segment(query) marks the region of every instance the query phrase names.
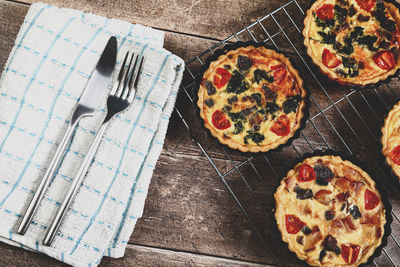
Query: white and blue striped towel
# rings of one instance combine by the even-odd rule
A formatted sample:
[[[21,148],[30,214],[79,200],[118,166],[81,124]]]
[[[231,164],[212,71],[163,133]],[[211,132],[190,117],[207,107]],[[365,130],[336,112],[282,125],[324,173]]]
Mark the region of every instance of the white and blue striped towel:
[[[137,220],[141,217],[153,169],[161,151],[168,124],[182,77],[184,66],[183,60],[163,49],[163,32],[117,20],[105,18],[68,9],[62,9],[39,3],[31,6],[22,25],[0,81],[0,241],[42,252],[62,261],[77,266],[96,266],[104,256],[122,257],[127,243]],[[94,117],[81,119],[62,163],[51,183],[27,233],[23,236],[15,234],[16,228],[65,131],[67,123],[108,39],[113,35],[118,38],[118,49],[117,70],[128,49],[144,55],[146,59],[135,99],[130,109],[116,117],[109,126],[88,172],[73,203],[66,216],[51,247],[41,245],[46,230],[64,197],[65,193],[105,114],[105,96]]]

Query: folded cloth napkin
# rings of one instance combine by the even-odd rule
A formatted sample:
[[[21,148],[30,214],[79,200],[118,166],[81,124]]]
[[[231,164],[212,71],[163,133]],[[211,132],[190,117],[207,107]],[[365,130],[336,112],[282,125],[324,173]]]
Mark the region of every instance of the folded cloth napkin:
[[[67,9],[62,9],[39,3],[31,6],[22,25],[0,81],[0,239],[4,242],[44,253],[69,264],[77,266],[96,266],[103,256],[121,257],[137,220],[141,217],[153,169],[161,151],[168,124],[182,77],[184,64],[181,59],[162,48],[164,36],[162,32],[142,26]],[[129,109],[112,120],[86,176],[58,231],[51,247],[44,247],[41,242],[50,223],[62,201],[74,175],[98,129],[105,114],[106,94],[94,117],[83,118],[77,127],[66,154],[41,203],[26,234],[22,236],[14,233],[66,129],[68,121],[110,36],[116,36],[118,40],[117,70],[121,65],[122,60],[128,50],[145,55],[145,60],[134,102]]]

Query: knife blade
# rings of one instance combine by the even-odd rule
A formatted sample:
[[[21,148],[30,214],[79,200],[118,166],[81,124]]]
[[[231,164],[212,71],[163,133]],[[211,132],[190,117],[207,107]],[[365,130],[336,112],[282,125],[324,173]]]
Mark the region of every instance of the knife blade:
[[[111,37],[103,51],[99,60],[82,94],[69,123],[66,131],[49,166],[36,191],[25,213],[17,230],[17,233],[22,235],[25,234],[29,226],[43,196],[64,154],[73,132],[80,119],[89,116],[93,116],[99,103],[105,94],[112,75],[113,70],[115,66],[117,53],[117,41],[115,37]]]

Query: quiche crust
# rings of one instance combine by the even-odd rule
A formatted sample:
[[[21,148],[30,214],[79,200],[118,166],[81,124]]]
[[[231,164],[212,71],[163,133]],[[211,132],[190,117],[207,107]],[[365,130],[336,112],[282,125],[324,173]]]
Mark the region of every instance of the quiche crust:
[[[287,243],[290,250],[296,254],[298,258],[306,261],[309,265],[316,266],[357,266],[368,261],[369,257],[373,255],[376,249],[381,245],[384,234],[384,227],[386,223],[385,210],[379,193],[372,178],[363,170],[349,161],[343,160],[338,156],[327,155],[325,156],[316,156],[308,158],[298,164],[291,170],[287,174],[274,194],[275,202],[275,218],[283,241]],[[302,187],[309,186],[316,191],[318,188],[332,190],[333,194],[339,192],[333,184],[337,178],[350,176],[348,174],[354,174],[350,177],[358,182],[362,181],[364,185],[359,188],[357,193],[353,191],[349,193],[349,200],[354,203],[358,203],[361,218],[355,220],[351,217],[352,221],[365,220],[370,216],[375,217],[375,225],[354,223],[358,227],[356,230],[348,232],[344,231],[340,232],[336,235],[331,232],[334,228],[330,228],[333,221],[320,216],[321,212],[328,208],[317,201],[315,192],[311,199],[303,199],[293,198],[293,192],[288,191],[288,187],[294,187],[293,182],[287,182],[287,179],[293,179]],[[315,249],[307,252],[303,248],[297,241],[297,236],[288,233],[284,216],[288,213],[296,215],[309,227],[316,225],[322,235],[321,239],[315,243]],[[329,167],[335,175],[328,186],[317,186],[315,181],[306,182],[299,183],[296,179],[303,164],[308,164],[314,166],[321,163]],[[337,240],[337,245],[359,242],[360,250],[354,262],[345,262],[342,255],[343,248],[338,255],[331,251],[327,251],[321,263],[320,258],[320,252],[323,248],[326,236],[332,234]],[[366,208],[359,204],[362,199],[363,192],[368,189],[373,192],[379,199],[379,203],[371,210],[366,210]],[[313,233],[307,236],[303,232],[304,227],[298,234],[303,236],[303,240],[315,234]],[[309,214],[302,214],[304,207],[311,210]],[[334,220],[342,215],[336,213]],[[379,231],[379,238],[375,235]],[[374,232],[371,227],[375,227],[375,234]],[[314,183],[313,185],[307,183]]]
[[[304,38],[303,42],[306,48],[307,53],[311,58],[313,62],[320,70],[324,75],[328,76],[329,79],[337,82],[343,85],[361,86],[361,87],[378,83],[378,82],[386,80],[389,77],[395,74],[400,67],[400,54],[397,58],[394,68],[379,75],[374,76],[370,78],[362,79],[356,79],[348,77],[342,77],[326,66],[322,62],[318,57],[310,44],[311,37],[310,36],[311,32],[310,28],[313,20],[313,12],[325,2],[333,2],[329,0],[316,0],[312,5],[306,12],[306,16],[304,20],[304,28],[302,33]],[[400,12],[398,7],[393,4],[389,2],[383,1],[386,8],[395,22],[398,28],[400,28]]]
[[[290,133],[287,135],[280,138],[275,142],[264,144],[246,144],[243,142],[237,142],[224,137],[223,133],[212,125],[211,118],[207,117],[205,110],[207,107],[205,103],[205,99],[207,92],[206,88],[200,84],[198,92],[198,99],[197,104],[200,109],[200,115],[204,122],[204,126],[210,131],[211,135],[218,139],[220,143],[224,144],[233,149],[237,149],[243,152],[265,152],[278,147],[286,143],[292,138],[293,138],[302,125],[302,121],[304,114],[304,110],[306,107],[306,102],[307,92],[303,86],[303,81],[300,77],[298,72],[292,65],[287,57],[270,49],[268,49],[262,46],[256,46],[251,45],[237,48],[219,56],[217,60],[211,62],[209,66],[202,76],[204,80],[213,76],[216,68],[224,62],[228,61],[230,56],[237,55],[247,54],[248,52],[256,50],[260,52],[264,58],[277,60],[282,64],[286,66],[288,72],[293,76],[298,87],[302,98],[298,105],[294,123],[294,126],[290,128]],[[271,133],[266,133],[267,137]]]
[[[400,178],[400,166],[393,162],[390,156],[391,151],[398,145],[400,145],[400,140],[399,136],[400,128],[400,102],[398,102],[390,111],[384,121],[384,125],[381,130],[382,132],[381,142],[382,144],[382,152],[386,159],[386,162],[391,168],[398,178]]]

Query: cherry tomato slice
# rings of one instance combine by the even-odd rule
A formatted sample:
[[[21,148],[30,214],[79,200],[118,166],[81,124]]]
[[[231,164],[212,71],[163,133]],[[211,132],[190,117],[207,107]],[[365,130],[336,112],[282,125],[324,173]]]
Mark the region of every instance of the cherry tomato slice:
[[[271,127],[270,130],[274,133],[279,136],[285,136],[289,134],[290,132],[290,121],[288,117],[284,114],[280,116]]]
[[[356,0],[357,4],[361,7],[360,8],[366,11],[370,11],[375,5],[376,0]]]
[[[285,65],[279,64],[280,65],[271,66],[271,70],[273,71],[274,82],[278,83],[278,84],[284,81],[287,75],[287,70]]]
[[[323,64],[329,68],[335,68],[341,64],[342,63],[341,60],[337,59],[335,55],[327,49],[326,48],[323,50],[322,57]]]
[[[395,164],[400,165],[400,145],[396,146],[390,153],[389,156],[390,158]]]
[[[367,188],[364,194],[364,198],[365,208],[367,210],[371,210],[373,209],[379,204],[380,200],[378,196],[374,193],[368,189]]]
[[[393,53],[390,51],[383,50],[376,53],[373,57],[374,62],[382,69],[385,70],[389,70],[393,69],[396,63],[395,60]]]
[[[229,128],[231,125],[230,121],[226,119],[226,118],[223,112],[219,110],[217,110],[213,113],[212,118],[212,122],[215,127],[220,130],[223,130]]]
[[[295,234],[299,232],[303,227],[306,224],[300,220],[297,216],[293,215],[285,215],[285,221],[286,229],[289,234]]]
[[[231,76],[230,72],[225,69],[221,68],[217,68],[216,70],[216,74],[215,74],[213,79],[214,83],[215,86],[219,89],[225,85],[229,80]]]
[[[328,20],[333,19],[334,15],[333,8],[334,10],[334,6],[331,4],[324,4],[316,10],[316,15],[317,15],[319,19],[324,20]]]
[[[311,181],[316,179],[316,173],[313,167],[307,164],[302,164],[300,168],[299,174],[298,177],[298,181],[301,182],[306,182]]]
[[[342,244],[341,247],[342,253],[342,257],[344,261],[348,264],[353,264],[357,261],[359,254],[360,250],[360,246],[353,244]]]

